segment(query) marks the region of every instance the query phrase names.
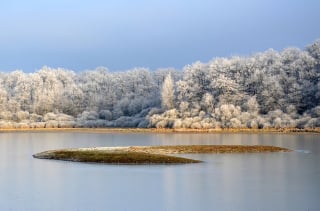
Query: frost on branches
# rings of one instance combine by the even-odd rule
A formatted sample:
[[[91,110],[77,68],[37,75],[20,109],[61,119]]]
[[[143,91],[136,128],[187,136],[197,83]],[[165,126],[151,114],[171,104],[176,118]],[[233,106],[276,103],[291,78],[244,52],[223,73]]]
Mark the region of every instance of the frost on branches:
[[[270,50],[247,57],[215,58],[207,63],[198,62],[185,66],[184,70],[166,69],[160,69],[153,71],[143,68],[137,68],[123,72],[111,72],[101,66],[95,70],[76,73],[70,70],[44,67],[33,73],[25,73],[19,70],[8,73],[0,73],[0,128],[75,127],[133,127],[182,128],[311,128],[320,127],[320,41],[316,41],[302,50],[295,48],[289,48],[279,52]]]
[[[168,110],[173,108],[174,106],[174,92],[173,83],[174,83],[172,79],[170,72],[165,79],[162,86],[161,97],[162,108]]]

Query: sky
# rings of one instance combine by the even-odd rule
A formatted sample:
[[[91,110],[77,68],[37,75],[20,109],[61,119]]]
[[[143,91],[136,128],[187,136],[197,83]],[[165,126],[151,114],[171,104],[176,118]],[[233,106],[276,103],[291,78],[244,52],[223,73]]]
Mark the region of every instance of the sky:
[[[281,50],[287,47],[295,47],[302,48],[320,38],[320,0],[314,0],[175,0],[73,0],[57,0],[53,1],[33,0],[8,0],[0,2],[0,71],[22,70],[26,72],[34,72],[43,66],[47,66],[55,68],[60,67],[77,71],[88,70],[103,66],[112,71],[126,70],[138,67],[144,67],[152,69],[172,67],[179,69],[188,64],[198,61],[207,62],[217,57],[245,56],[270,49]]]

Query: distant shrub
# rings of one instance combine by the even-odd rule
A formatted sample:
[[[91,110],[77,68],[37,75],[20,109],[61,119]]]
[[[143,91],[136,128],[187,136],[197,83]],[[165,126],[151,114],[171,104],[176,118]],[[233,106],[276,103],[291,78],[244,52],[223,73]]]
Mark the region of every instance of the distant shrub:
[[[99,118],[99,114],[95,111],[83,111],[82,114],[78,115],[78,119],[81,121],[92,120],[97,120]]]
[[[21,122],[22,120],[29,119],[29,112],[25,111],[18,111],[18,112],[13,114],[12,119],[13,121],[17,122]]]
[[[101,110],[99,113],[99,118],[101,119],[108,120],[112,120],[112,113],[108,110]]]

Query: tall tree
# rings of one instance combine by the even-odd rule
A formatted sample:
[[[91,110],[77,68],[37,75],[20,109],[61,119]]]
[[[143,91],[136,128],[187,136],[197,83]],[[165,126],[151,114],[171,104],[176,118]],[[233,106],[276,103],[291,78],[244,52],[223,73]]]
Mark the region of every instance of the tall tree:
[[[170,109],[174,108],[174,91],[173,82],[170,72],[165,79],[163,84],[162,87],[161,97],[162,107],[164,109]]]

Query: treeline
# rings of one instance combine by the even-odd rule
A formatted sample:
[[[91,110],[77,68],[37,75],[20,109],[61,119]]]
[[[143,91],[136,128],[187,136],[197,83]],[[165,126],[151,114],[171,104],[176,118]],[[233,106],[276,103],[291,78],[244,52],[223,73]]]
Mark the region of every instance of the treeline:
[[[181,71],[173,69],[161,69],[153,71],[143,68],[138,68],[124,72],[112,72],[104,68],[76,73],[70,70],[45,67],[33,73],[25,73],[21,71],[15,71],[8,73],[0,73],[0,128],[71,127],[143,127],[172,128],[311,128],[320,127],[320,41],[317,41],[303,49],[289,48],[281,52],[270,50],[247,57],[216,58],[207,63],[196,62],[192,65],[188,65]]]

